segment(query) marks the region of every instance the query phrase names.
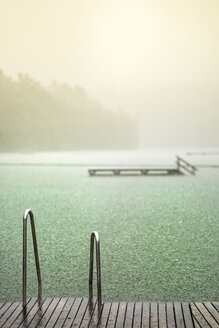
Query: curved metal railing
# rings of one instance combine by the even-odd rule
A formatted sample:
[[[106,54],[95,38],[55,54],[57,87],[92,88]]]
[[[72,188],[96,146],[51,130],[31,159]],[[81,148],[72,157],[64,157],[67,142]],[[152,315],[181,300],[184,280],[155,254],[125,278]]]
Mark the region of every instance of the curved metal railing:
[[[100,255],[100,243],[99,234],[95,231],[94,230],[91,234],[90,245],[90,257],[89,276],[89,300],[91,303],[93,296],[93,268],[94,248],[94,240],[95,238],[96,250],[96,262],[97,280],[97,284],[98,304],[98,310],[100,311],[102,307],[102,301],[101,282],[101,274]]]
[[[176,156],[176,164],[179,171],[181,167],[182,168],[186,170],[188,172],[193,175],[195,175],[196,171],[198,171],[197,167],[189,163],[185,160],[177,155]]]
[[[40,268],[38,252],[36,234],[34,221],[34,217],[33,213],[31,209],[27,209],[24,214],[23,219],[23,288],[22,292],[23,298],[23,307],[25,310],[26,306],[26,300],[27,280],[27,221],[28,215],[30,218],[31,226],[33,243],[35,259],[37,275],[38,283],[38,302],[40,305],[42,298],[42,284]]]

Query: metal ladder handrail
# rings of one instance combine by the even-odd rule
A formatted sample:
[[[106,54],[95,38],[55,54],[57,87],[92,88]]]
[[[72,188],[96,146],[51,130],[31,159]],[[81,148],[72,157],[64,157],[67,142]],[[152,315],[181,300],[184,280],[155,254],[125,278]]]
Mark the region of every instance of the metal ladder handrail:
[[[102,301],[101,282],[101,274],[100,255],[100,243],[99,234],[95,231],[94,230],[91,234],[90,243],[90,257],[89,276],[89,302],[91,302],[93,297],[93,268],[94,248],[94,240],[95,238],[96,250],[96,258],[97,276],[97,282],[98,306],[98,310],[100,311],[102,307]]]
[[[26,300],[27,280],[27,221],[28,215],[30,218],[31,226],[33,243],[35,259],[37,275],[38,283],[38,301],[39,305],[42,299],[42,284],[40,268],[38,252],[36,234],[35,226],[34,221],[34,217],[33,213],[31,209],[27,209],[24,214],[23,219],[23,287],[22,291],[23,299],[23,307],[25,310],[26,306]]]
[[[176,159],[177,168],[179,169],[182,168],[186,170],[188,172],[193,175],[195,175],[196,171],[198,171],[197,167],[189,163],[185,160],[179,156],[177,154],[176,157],[177,161]],[[181,164],[182,161],[185,165]]]

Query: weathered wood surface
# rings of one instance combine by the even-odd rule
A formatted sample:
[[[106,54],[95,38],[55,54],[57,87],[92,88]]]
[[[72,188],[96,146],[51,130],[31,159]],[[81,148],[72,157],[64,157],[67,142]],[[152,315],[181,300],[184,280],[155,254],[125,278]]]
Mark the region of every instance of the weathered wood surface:
[[[27,301],[26,313],[24,314],[22,308],[22,302],[14,302],[0,303],[0,327],[14,328],[17,327],[28,327],[65,328],[69,327],[92,328],[96,327],[103,328],[184,328],[219,328],[219,302],[190,303],[172,302],[130,302],[104,303],[100,314],[95,300],[93,304],[89,304],[88,299],[76,298],[44,298],[40,308],[36,298],[32,298]]]

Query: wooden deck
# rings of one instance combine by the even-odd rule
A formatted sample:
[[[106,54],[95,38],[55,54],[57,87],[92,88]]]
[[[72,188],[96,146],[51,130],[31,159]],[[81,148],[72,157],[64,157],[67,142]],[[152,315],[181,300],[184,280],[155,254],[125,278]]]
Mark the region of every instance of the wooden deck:
[[[28,299],[26,314],[24,315],[22,309],[22,302],[14,302],[0,303],[0,327],[28,327],[32,328],[39,327],[44,327],[48,328],[57,327],[71,327],[92,328],[96,327],[105,328],[136,328],[215,328],[219,327],[219,302],[192,303],[168,302],[128,302],[104,303],[101,313],[98,313],[97,304],[89,305],[88,299],[76,298],[43,298],[41,310],[38,308],[37,298]]]
[[[147,167],[149,168],[97,168],[89,169],[88,172],[90,176],[141,176],[149,176],[160,175],[164,176],[171,175],[184,175],[182,171],[180,171],[180,169],[173,167],[175,168],[151,168]]]
[[[136,167],[121,167],[108,168],[110,167],[104,168],[92,168],[88,169],[88,172],[90,176],[142,176],[158,176],[163,175],[161,176],[178,175],[184,175],[185,171],[191,175],[195,175],[197,170],[197,168],[193,165],[189,163],[185,160],[177,155],[176,156],[176,161],[175,165],[170,167],[166,165],[162,167],[157,165],[156,166],[146,167],[145,165],[141,167],[140,166]]]

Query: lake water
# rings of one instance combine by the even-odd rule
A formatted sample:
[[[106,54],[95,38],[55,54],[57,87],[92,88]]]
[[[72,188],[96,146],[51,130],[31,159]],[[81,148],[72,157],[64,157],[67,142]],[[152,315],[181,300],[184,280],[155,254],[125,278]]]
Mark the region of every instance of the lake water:
[[[37,236],[43,283],[43,295],[48,297],[67,296],[88,297],[88,287],[89,240],[91,231],[96,230],[100,233],[103,292],[103,301],[117,301],[164,300],[168,301],[219,300],[218,282],[219,262],[219,168],[200,168],[197,175],[144,177],[105,177],[97,178],[88,176],[89,166],[108,165],[112,166],[119,165],[127,166],[148,165],[174,165],[176,153],[191,163],[202,165],[218,164],[219,155],[188,155],[185,150],[171,151],[111,152],[87,152],[28,154],[0,154],[0,167],[0,221],[1,227],[0,250],[0,301],[21,300],[22,280],[22,217],[25,209],[31,207],[35,215]],[[28,235],[28,296],[37,296],[37,287],[30,229]],[[45,164],[43,165],[26,165],[29,164]]]

